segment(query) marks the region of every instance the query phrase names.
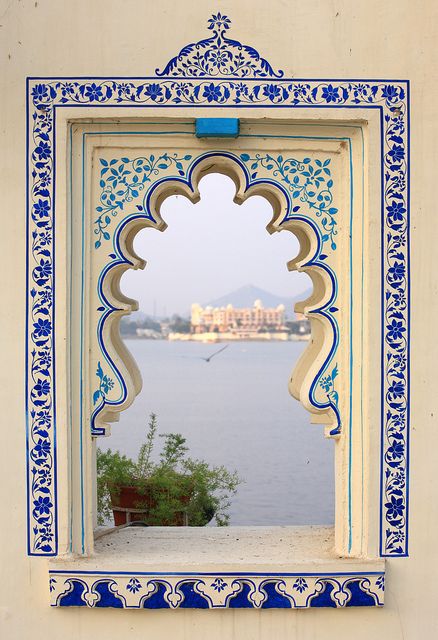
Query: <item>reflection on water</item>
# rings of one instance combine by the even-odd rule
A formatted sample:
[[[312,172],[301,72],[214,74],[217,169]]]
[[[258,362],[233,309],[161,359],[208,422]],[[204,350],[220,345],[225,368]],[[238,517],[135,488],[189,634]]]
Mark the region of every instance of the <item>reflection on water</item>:
[[[112,424],[112,436],[100,440],[99,447],[116,449],[134,458],[144,437],[149,414],[157,413],[160,433],[179,432],[186,436],[191,456],[204,459],[213,464],[224,464],[230,469],[236,469],[246,482],[240,485],[230,511],[232,525],[282,525],[331,524],[334,520],[334,480],[333,441],[324,439],[322,426],[310,425],[309,415],[288,393],[287,385],[290,374],[305,344],[289,342],[235,342],[208,363],[202,359],[217,350],[219,346],[194,343],[141,340],[126,340],[127,344],[135,358],[142,374],[143,391],[130,408],[121,414],[119,423]]]

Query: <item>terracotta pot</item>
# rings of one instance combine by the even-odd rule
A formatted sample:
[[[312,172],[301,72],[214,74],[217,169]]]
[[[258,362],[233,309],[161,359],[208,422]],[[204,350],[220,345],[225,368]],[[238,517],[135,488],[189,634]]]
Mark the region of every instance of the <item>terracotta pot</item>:
[[[157,500],[153,497],[151,488],[146,487],[140,492],[138,488],[134,486],[122,486],[111,492],[111,499],[115,525],[117,526],[136,521],[142,521],[148,524],[149,511],[157,506]],[[181,512],[176,512],[173,519],[154,524],[157,526],[188,526],[187,516],[184,510],[184,505],[187,505],[190,500],[191,495],[184,495],[180,497],[181,507]]]

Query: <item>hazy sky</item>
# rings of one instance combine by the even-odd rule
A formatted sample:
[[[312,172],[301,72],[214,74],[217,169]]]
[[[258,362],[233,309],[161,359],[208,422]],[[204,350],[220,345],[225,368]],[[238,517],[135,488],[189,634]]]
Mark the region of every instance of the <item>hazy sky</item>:
[[[192,302],[206,303],[247,284],[252,284],[279,295],[293,297],[310,287],[310,280],[306,275],[287,271],[286,263],[298,253],[298,242],[293,234],[286,231],[270,235],[265,228],[272,216],[272,208],[266,200],[256,195],[240,206],[233,203],[235,188],[230,178],[217,174],[210,174],[202,179],[199,185],[201,200],[195,206],[184,196],[171,196],[162,204],[161,215],[169,226],[164,233],[148,228],[137,234],[134,245],[136,252],[148,261],[144,271],[129,271],[123,276],[121,287],[127,295],[139,301],[140,310],[151,315],[155,312],[158,316],[189,312]]]

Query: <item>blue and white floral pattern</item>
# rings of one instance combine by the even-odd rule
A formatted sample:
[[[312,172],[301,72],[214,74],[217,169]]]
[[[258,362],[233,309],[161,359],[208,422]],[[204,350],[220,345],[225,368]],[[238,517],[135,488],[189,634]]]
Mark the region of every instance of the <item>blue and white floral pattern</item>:
[[[230,25],[228,17],[217,14],[209,24],[213,37],[184,48],[156,77],[144,79],[122,78],[28,79],[28,249],[27,356],[28,370],[26,391],[28,424],[27,433],[28,503],[29,518],[28,552],[37,555],[53,555],[57,553],[56,454],[54,316],[54,166],[55,154],[54,115],[58,106],[87,107],[99,106],[176,108],[181,106],[238,108],[244,106],[294,109],[306,107],[319,108],[379,108],[382,115],[382,258],[383,266],[382,431],[381,554],[392,556],[407,556],[409,428],[409,266],[408,262],[409,214],[408,83],[404,81],[308,80],[283,79],[255,50],[225,36]]]
[[[253,574],[200,574],[192,573],[163,575],[145,574],[128,575],[116,572],[103,574],[83,571],[78,573],[66,571],[59,572],[51,571],[51,605],[61,607],[83,607],[98,608],[109,607],[129,609],[192,608],[220,609],[247,608],[261,609],[274,608],[288,608],[301,609],[319,607],[341,608],[359,606],[379,607],[384,605],[383,573],[379,572],[343,574],[329,574],[307,573],[305,578],[294,574],[273,574],[269,576]]]
[[[131,592],[132,593],[136,593],[140,590],[142,586],[140,581],[136,578],[134,577],[129,579],[129,581],[126,586],[127,590]]]
[[[94,391],[93,396],[93,402],[94,406],[98,401],[104,401],[107,396],[108,392],[114,387],[114,382],[112,378],[105,374],[103,370],[100,362],[98,362],[98,366],[96,371],[96,375],[98,379],[98,388]]]
[[[125,157],[108,161],[104,159],[100,159],[101,168],[100,173],[100,184],[101,190],[100,203],[96,210],[98,215],[94,223],[95,249],[101,248],[103,240],[110,240],[110,234],[108,230],[113,218],[124,209],[126,203],[130,203],[144,190],[146,185],[162,171],[174,167],[178,175],[185,175],[184,166],[191,158],[190,154],[180,158],[177,154],[166,153],[158,157],[151,155],[147,157],[140,157],[130,160]],[[142,211],[140,205],[138,210]]]
[[[256,178],[260,167],[271,172],[276,179],[286,184],[292,201],[290,217],[304,206],[319,219],[322,230],[322,244],[329,242],[332,250],[336,250],[337,221],[336,216],[338,209],[333,206],[333,196],[332,192],[333,182],[331,176],[330,159],[323,160],[315,159],[313,164],[310,158],[305,158],[301,161],[294,158],[285,158],[281,155],[262,155],[257,153],[252,157],[245,153],[240,156],[250,169],[252,179]]]
[[[302,593],[308,589],[308,585],[304,577],[298,577],[295,581],[293,585],[293,589],[301,593]]]
[[[213,32],[211,37],[185,46],[178,55],[171,59],[162,72],[156,70],[157,76],[209,77],[228,76],[245,78],[250,77],[280,77],[284,75],[283,71],[275,72],[270,64],[252,47],[231,39],[226,36],[231,24],[231,20],[220,12],[208,20],[208,29]],[[213,94],[217,91],[213,82],[210,86]]]
[[[216,578],[211,584],[211,586],[215,591],[220,592],[222,591],[228,586],[226,582],[221,578]]]
[[[336,364],[333,368],[330,373],[328,373],[320,379],[319,384],[326,394],[328,398],[332,401],[335,406],[338,406],[339,396],[338,392],[335,388],[335,380],[338,375],[338,365]]]

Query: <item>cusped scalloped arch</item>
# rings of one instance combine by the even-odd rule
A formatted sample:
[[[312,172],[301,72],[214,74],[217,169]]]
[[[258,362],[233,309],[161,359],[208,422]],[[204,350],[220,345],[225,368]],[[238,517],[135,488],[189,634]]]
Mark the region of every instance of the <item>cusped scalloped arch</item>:
[[[102,272],[97,285],[105,310],[98,323],[98,342],[104,359],[113,372],[113,379],[119,381],[120,389],[119,397],[114,400],[101,394],[91,416],[92,435],[101,435],[109,432],[109,424],[118,419],[118,415],[131,404],[141,389],[141,377],[135,362],[119,335],[119,319],[137,308],[137,303],[123,295],[120,289],[120,278],[126,270],[144,268],[147,263],[134,252],[133,241],[139,230],[149,227],[163,232],[167,226],[160,213],[162,204],[169,196],[178,194],[187,197],[194,205],[200,198],[198,187],[200,179],[210,173],[222,173],[234,182],[236,190],[234,200],[238,205],[255,195],[264,197],[272,205],[273,215],[267,226],[268,233],[289,231],[298,238],[300,246],[299,253],[287,263],[288,268],[309,274],[313,284],[312,296],[298,304],[296,310],[306,315],[311,321],[312,338],[291,375],[289,391],[313,415],[313,421],[325,424],[327,435],[335,436],[340,433],[341,421],[336,397],[328,394],[322,400],[315,392],[323,375],[333,360],[339,341],[339,332],[337,322],[330,310],[337,295],[336,275],[322,255],[322,235],[318,224],[307,216],[293,212],[290,194],[278,180],[266,177],[252,178],[247,166],[237,154],[222,151],[204,153],[193,159],[186,174],[177,177],[157,178],[146,192],[142,212],[125,217],[116,228],[114,245],[117,253],[112,255]]]

